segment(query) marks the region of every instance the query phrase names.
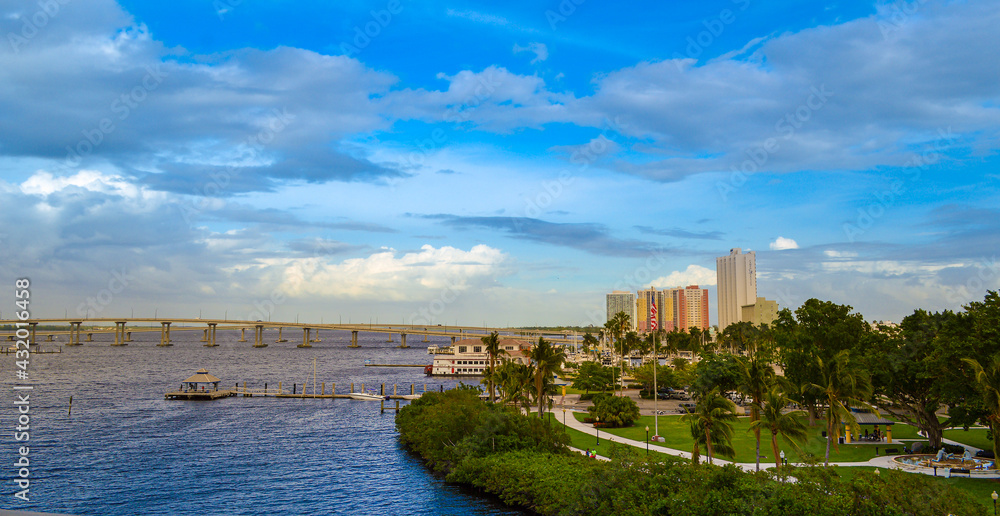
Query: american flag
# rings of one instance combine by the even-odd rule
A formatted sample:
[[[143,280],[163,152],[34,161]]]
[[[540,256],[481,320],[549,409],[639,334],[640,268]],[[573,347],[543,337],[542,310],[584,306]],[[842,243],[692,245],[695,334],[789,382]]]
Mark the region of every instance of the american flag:
[[[657,310],[656,306],[655,301],[650,304],[650,330],[658,330],[657,319]]]

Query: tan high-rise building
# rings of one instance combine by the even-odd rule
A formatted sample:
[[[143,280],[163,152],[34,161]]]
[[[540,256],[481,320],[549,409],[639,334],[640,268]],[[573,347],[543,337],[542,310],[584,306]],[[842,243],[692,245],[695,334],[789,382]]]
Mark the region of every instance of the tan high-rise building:
[[[754,305],[757,299],[755,251],[749,251],[744,254],[740,248],[733,248],[728,256],[717,257],[717,286],[719,327],[721,331],[731,324],[742,320],[742,307],[748,305]]]
[[[754,304],[741,306],[741,321],[749,322],[757,326],[764,324],[771,325],[777,319],[778,305],[776,301],[768,300],[759,296]]]
[[[672,328],[672,313],[668,311],[670,309],[665,302],[665,291],[661,291],[651,287],[648,289],[637,291],[636,304],[636,329],[640,332],[647,332],[656,329],[665,329],[669,332]],[[656,309],[654,314],[654,305]]]
[[[614,291],[606,295],[607,307],[607,320],[611,320],[618,312],[624,312],[629,316],[630,328],[634,329],[636,325],[636,307],[635,296],[632,292],[624,291]]]

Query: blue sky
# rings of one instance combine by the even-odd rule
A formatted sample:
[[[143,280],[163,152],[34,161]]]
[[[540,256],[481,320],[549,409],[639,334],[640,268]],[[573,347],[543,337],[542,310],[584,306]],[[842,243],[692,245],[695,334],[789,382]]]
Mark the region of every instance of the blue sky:
[[[603,323],[604,292],[697,284],[710,288],[712,322],[716,321],[714,258],[736,247],[758,251],[759,293],[792,309],[811,297],[852,305],[870,320],[898,320],[916,309],[956,309],[1000,286],[997,262],[1000,102],[1000,6],[987,2],[808,3],[743,0],[617,4],[587,0],[511,3],[186,1],[65,2],[6,1],[0,8],[0,271],[4,278],[31,277],[36,316],[162,315],[215,317],[511,325]]]

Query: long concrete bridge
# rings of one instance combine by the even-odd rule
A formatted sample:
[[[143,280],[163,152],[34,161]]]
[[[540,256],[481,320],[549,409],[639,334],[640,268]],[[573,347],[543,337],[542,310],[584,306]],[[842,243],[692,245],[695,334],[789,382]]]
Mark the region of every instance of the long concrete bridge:
[[[204,331],[202,341],[206,347],[216,347],[216,333],[219,329],[241,331],[241,342],[246,342],[247,329],[253,330],[254,347],[267,347],[263,335],[265,329],[279,329],[278,342],[286,342],[282,334],[285,328],[302,330],[302,342],[296,347],[309,348],[313,342],[317,342],[320,330],[351,332],[351,347],[358,347],[358,335],[362,332],[400,335],[400,348],[407,348],[407,335],[422,335],[426,343],[428,335],[450,337],[453,343],[459,339],[486,337],[495,330],[502,335],[536,340],[540,336],[553,343],[576,344],[581,343],[576,332],[562,332],[560,337],[552,337],[557,333],[470,326],[438,326],[391,324],[343,324],[226,320],[193,318],[97,318],[93,319],[52,319],[0,320],[0,326],[15,326],[15,331],[0,331],[0,338],[27,340],[32,344],[38,344],[37,336],[40,332],[51,342],[54,335],[69,335],[69,346],[82,345],[81,334],[87,334],[87,341],[92,341],[92,334],[115,334],[114,346],[122,346],[131,341],[131,332],[161,332],[160,346],[171,346],[170,332],[174,324],[173,331]],[[69,330],[37,330],[38,325],[67,325]],[[315,329],[316,339],[311,338]]]

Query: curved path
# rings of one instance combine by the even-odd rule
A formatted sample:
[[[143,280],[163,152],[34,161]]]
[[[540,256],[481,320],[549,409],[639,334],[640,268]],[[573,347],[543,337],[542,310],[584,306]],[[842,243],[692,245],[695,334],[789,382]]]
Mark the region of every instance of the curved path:
[[[933,470],[929,468],[914,469],[902,468],[900,464],[893,460],[893,456],[879,456],[865,462],[831,462],[830,465],[846,467],[873,467],[887,469],[903,469],[908,472],[934,475]],[[597,435],[597,431],[592,424],[582,423],[574,417],[567,417],[565,423],[567,427],[591,435]],[[647,445],[644,441],[638,441],[621,437],[605,432],[600,439],[645,449]],[[654,445],[656,451],[667,454],[687,459],[691,458],[692,453],[665,447],[658,443]],[[734,463],[730,461],[714,458],[712,464],[719,465],[734,464],[743,470],[752,472],[756,470],[756,463]],[[943,438],[943,442],[964,446],[975,454],[978,449]],[[1000,474],[981,474],[977,473],[974,478],[1000,478]],[[760,469],[772,469],[775,465],[768,462],[761,462]],[[557,421],[561,418],[555,417]],[[604,457],[599,457],[607,461]]]

